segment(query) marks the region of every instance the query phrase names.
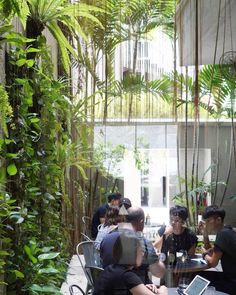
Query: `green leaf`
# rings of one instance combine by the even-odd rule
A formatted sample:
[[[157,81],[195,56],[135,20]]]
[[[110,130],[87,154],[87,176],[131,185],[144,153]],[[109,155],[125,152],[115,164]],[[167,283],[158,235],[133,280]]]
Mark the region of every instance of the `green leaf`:
[[[7,145],[11,143],[15,141],[9,139],[5,139],[6,146]]]
[[[17,173],[17,169],[14,163],[13,163],[9,165],[8,165],[7,169],[7,173],[11,176],[18,174]]]
[[[15,273],[17,279],[18,278],[24,278],[24,274],[21,272],[17,270],[12,271]]]
[[[40,121],[40,119],[38,118],[31,118],[30,121],[32,123],[36,123]]]
[[[32,59],[28,60],[27,59],[26,63],[28,67],[33,67],[35,61]]]
[[[30,290],[32,291],[46,293],[52,293],[56,295],[59,294],[61,295],[63,293],[61,293],[59,288],[55,286],[48,285],[44,286],[36,285],[38,284],[32,284],[34,285],[30,286]]]
[[[39,52],[42,50],[35,48],[31,47],[26,50],[27,53],[31,53],[32,51],[32,53]]]
[[[17,157],[17,154],[13,153],[6,153],[6,157],[10,158],[14,158]]]
[[[60,253],[61,252],[50,252],[52,253],[47,253],[39,255],[38,257],[39,261],[46,260],[48,260],[56,258]]]
[[[49,246],[51,247],[44,247],[40,250],[44,253],[50,252],[53,248],[54,250],[54,246]]]
[[[21,224],[24,220],[24,218],[20,216],[16,222],[16,224]]]
[[[46,273],[48,274],[52,273],[50,274],[54,273],[52,274],[60,273],[60,271],[55,268],[51,266],[48,266],[50,267],[40,269],[38,272],[40,274]]]
[[[20,67],[24,65],[25,64],[27,60],[25,59],[20,59],[16,61],[16,65]]]
[[[0,256],[5,256],[10,254],[6,251],[2,250],[0,250]]]
[[[51,194],[47,193],[44,194],[44,195],[46,199],[51,200],[55,200],[55,199]]]
[[[37,258],[32,255],[31,248],[26,245],[25,244],[24,249],[25,252],[33,263],[34,264],[36,264],[38,260],[37,259]]]

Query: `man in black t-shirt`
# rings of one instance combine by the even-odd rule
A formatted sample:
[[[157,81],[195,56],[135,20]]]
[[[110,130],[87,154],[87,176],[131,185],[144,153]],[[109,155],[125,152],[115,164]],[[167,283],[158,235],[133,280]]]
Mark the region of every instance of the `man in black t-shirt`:
[[[221,259],[221,263],[223,272],[217,272],[211,271],[207,272],[203,272],[200,274],[211,281],[210,284],[216,287],[216,290],[229,293],[231,295],[236,295],[236,232],[229,226],[224,226],[225,210],[214,205],[213,205],[206,208],[203,214],[204,226],[202,222],[201,229],[204,239],[204,244],[206,251],[203,255],[204,258],[208,263],[211,267],[215,267]],[[209,234],[216,234],[216,239],[212,248],[208,236]]]
[[[104,223],[105,219],[105,215],[107,210],[109,206],[119,206],[121,195],[121,194],[117,192],[115,193],[110,193],[107,198],[109,203],[101,205],[95,212],[93,216],[92,221],[91,235],[93,239],[97,239],[96,238],[98,231],[98,226],[103,223]]]

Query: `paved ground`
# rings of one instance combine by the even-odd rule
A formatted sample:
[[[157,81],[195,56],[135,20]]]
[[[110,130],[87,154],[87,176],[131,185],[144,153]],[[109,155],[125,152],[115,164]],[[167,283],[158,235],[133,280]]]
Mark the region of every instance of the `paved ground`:
[[[70,295],[69,290],[69,286],[73,284],[79,285],[84,291],[86,290],[87,280],[84,274],[81,266],[78,259],[77,255],[73,255],[69,266],[67,275],[66,280],[62,285],[61,290],[62,294],[65,295]],[[153,277],[152,276],[153,284],[154,282],[157,286],[160,283],[159,278]],[[83,255],[80,255],[80,256],[83,261]],[[82,294],[80,293],[78,292],[78,294]],[[75,294],[77,294],[76,291]]]
[[[78,285],[84,290],[86,289],[86,285],[87,281],[82,269],[82,268],[79,262],[77,255],[73,255],[69,266],[67,276],[66,281],[62,284],[61,291],[63,295],[69,295],[69,286],[73,284],[77,284]]]

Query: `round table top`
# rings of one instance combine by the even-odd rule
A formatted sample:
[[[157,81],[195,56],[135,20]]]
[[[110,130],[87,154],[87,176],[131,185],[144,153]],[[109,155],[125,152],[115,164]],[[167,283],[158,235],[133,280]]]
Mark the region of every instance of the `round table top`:
[[[177,288],[168,288],[168,295],[178,295]],[[223,292],[217,291],[216,290],[215,295],[228,295],[228,294]],[[204,293],[202,294],[204,295]]]
[[[191,259],[187,259],[184,263],[180,260],[178,260],[176,264],[172,266],[169,266],[166,268],[171,270],[171,272],[178,273],[183,273],[198,272],[210,268],[210,266],[202,262],[200,258],[195,258]]]

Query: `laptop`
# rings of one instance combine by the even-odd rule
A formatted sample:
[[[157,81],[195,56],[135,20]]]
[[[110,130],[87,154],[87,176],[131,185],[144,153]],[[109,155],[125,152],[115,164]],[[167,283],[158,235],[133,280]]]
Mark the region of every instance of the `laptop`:
[[[183,294],[190,295],[201,295],[207,287],[209,285],[210,281],[198,275],[197,274],[188,286],[184,291]]]

